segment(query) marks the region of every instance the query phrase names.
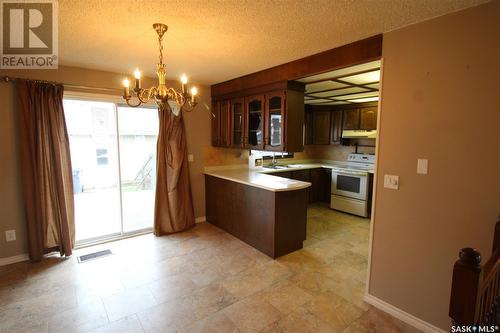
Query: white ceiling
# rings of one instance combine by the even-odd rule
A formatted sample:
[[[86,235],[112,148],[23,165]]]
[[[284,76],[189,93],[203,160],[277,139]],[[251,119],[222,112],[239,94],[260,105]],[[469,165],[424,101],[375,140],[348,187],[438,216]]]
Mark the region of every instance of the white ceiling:
[[[124,0],[59,0],[59,49],[60,65],[72,66],[121,72],[131,72],[138,67],[153,76],[158,53],[155,34],[151,24],[159,21],[170,26],[164,39],[168,78],[175,78],[185,71],[195,82],[213,84],[297,59],[413,23],[482,3],[488,0],[346,0],[206,0],[162,1],[144,0],[140,1]]]

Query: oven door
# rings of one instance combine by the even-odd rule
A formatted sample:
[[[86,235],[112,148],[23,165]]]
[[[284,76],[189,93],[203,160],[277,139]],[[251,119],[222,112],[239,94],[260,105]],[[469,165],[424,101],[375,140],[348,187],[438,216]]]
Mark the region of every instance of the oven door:
[[[343,170],[332,170],[332,182],[331,193],[335,195],[339,195],[351,198],[362,200],[367,200],[368,192],[368,175],[366,172],[362,172]]]

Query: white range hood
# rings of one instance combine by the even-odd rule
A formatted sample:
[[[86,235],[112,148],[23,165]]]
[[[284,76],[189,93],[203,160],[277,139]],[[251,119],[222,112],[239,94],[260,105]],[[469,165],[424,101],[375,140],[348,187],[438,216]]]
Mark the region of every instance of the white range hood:
[[[351,138],[356,139],[375,139],[377,136],[377,131],[375,130],[343,130],[342,134],[342,138],[346,138],[347,139]]]

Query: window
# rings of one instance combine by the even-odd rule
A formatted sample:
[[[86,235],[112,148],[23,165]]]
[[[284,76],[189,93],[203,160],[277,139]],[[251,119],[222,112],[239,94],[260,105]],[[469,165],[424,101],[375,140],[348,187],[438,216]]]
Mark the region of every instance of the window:
[[[102,148],[100,149],[96,149],[97,166],[98,165],[107,165],[108,163],[108,156],[107,158],[108,153],[107,149],[102,149]]]

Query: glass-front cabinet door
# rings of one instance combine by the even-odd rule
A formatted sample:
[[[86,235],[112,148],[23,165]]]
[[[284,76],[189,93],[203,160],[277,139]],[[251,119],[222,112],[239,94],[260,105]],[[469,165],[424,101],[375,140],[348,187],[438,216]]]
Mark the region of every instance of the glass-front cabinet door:
[[[266,95],[266,122],[265,149],[267,150],[284,151],[285,133],[284,129],[285,121],[285,93],[280,91]]]
[[[264,95],[256,95],[258,96],[253,96],[246,99],[246,112],[247,119],[246,126],[246,143],[249,148],[258,149],[264,149],[264,134],[263,136],[264,128]]]
[[[235,99],[231,101],[230,110],[230,128],[231,126],[230,135],[230,141],[232,147],[244,147],[244,103],[243,99]]]

